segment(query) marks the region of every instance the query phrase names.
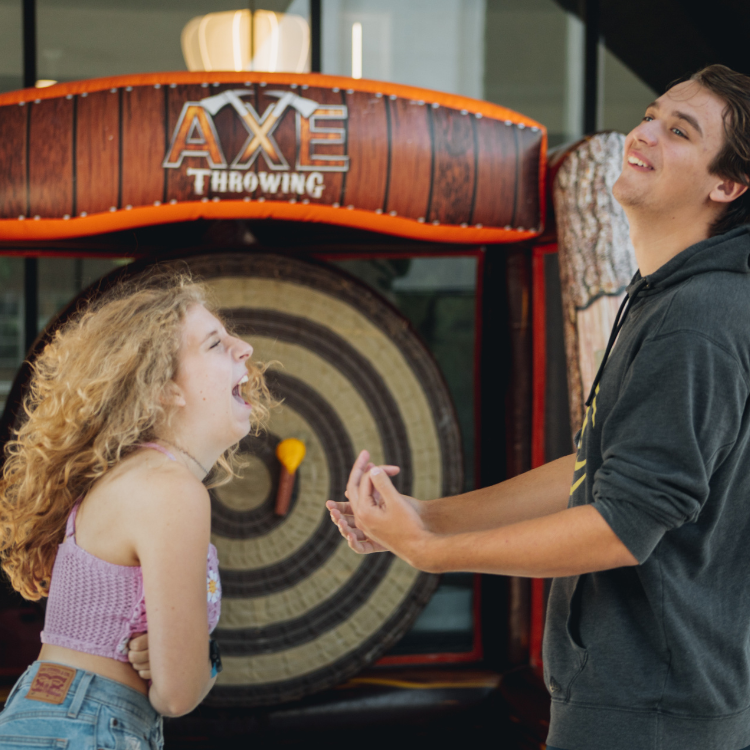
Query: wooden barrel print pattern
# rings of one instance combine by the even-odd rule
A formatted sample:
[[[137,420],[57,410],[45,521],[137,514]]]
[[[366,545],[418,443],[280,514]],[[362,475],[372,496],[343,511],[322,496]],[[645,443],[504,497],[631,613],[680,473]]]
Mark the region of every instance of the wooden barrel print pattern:
[[[200,80],[208,74],[181,73],[104,79],[0,95],[0,165],[6,178],[0,188],[0,240],[53,239],[198,218],[270,218],[327,222],[420,239],[469,243],[515,241],[537,235],[541,230],[546,135],[542,126],[509,110],[484,102],[400,85],[307,74],[219,74],[219,80]]]
[[[350,550],[330,520],[324,501],[343,498],[350,467],[361,449],[368,448],[374,461],[402,467],[394,482],[401,492],[426,500],[460,493],[464,482],[460,431],[450,395],[432,356],[404,318],[391,305],[359,281],[330,266],[270,254],[237,252],[192,257],[160,264],[161,271],[188,269],[207,283],[231,329],[253,345],[255,361],[280,362],[267,371],[270,389],[283,404],[274,410],[265,433],[244,438],[239,449],[247,464],[240,477],[212,491],[212,540],[218,550],[222,590],[222,615],[214,635],[220,642],[224,669],[206,702],[226,706],[268,705],[295,699],[338,684],[384,654],[408,630],[434,592],[438,577],[417,571],[389,553],[360,556]],[[278,442],[289,437],[304,441],[307,453],[297,472],[288,514],[279,517],[274,511],[281,467],[275,453]],[[150,266],[142,261],[116,271],[73,301],[37,342],[38,348],[82,303],[123,278],[134,276]],[[20,372],[9,398],[16,416],[29,379],[28,367]]]

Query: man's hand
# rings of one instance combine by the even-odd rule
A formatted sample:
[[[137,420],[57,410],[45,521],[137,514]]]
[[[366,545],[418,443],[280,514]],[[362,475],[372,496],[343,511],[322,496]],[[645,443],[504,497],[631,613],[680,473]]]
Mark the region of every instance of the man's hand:
[[[149,656],[148,641],[148,632],[134,636],[129,642],[128,660],[142,679],[147,680],[152,680]]]
[[[356,527],[370,544],[389,550],[416,567],[423,565],[419,552],[425,547],[424,543],[430,535],[427,531],[420,513],[421,502],[400,494],[392,484],[387,467],[378,467],[370,465],[368,452],[363,451],[358,458],[350,475],[347,491],[351,512],[356,522]]]
[[[360,554],[366,554],[387,551],[385,547],[368,538],[361,529],[357,528],[355,518],[351,509],[351,503],[328,501],[326,505],[330,512],[331,519],[337,526],[341,534],[346,540],[352,550]]]
[[[386,551],[384,547],[369,539],[357,526],[351,504],[347,502],[337,502],[329,500],[326,505],[330,512],[331,519],[337,526],[341,534],[347,541],[351,549],[359,554],[367,554]],[[344,495],[350,500],[350,491],[359,481],[364,473],[374,467],[373,463],[369,462],[369,455],[368,451],[362,451],[356,460],[352,468]],[[400,472],[400,468],[396,466],[382,466],[389,475],[394,476]]]
[[[366,554],[387,551],[387,548],[371,539],[358,527],[351,502],[343,502],[327,501],[326,506],[330,512],[331,519],[337,526],[341,534],[347,541],[351,549],[359,554]],[[350,500],[363,476],[376,466],[369,461],[369,455],[367,451],[363,451],[358,457],[351,471],[345,496]],[[401,471],[398,466],[385,465],[379,467],[389,476],[395,476]],[[419,512],[421,503],[413,498],[406,496],[402,496]],[[379,500],[380,496],[376,491],[375,495]]]

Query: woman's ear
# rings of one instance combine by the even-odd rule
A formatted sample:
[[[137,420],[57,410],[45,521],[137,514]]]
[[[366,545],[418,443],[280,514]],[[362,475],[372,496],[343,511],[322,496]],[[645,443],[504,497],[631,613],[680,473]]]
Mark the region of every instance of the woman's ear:
[[[183,407],[187,404],[183,393],[180,387],[172,380],[170,380],[165,387],[164,391],[161,398],[162,402],[165,406],[176,407]]]

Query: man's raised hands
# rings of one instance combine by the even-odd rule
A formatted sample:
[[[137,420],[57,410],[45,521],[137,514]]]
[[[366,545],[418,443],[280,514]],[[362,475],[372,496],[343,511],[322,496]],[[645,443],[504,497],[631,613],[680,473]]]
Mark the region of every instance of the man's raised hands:
[[[399,468],[394,466],[376,466],[369,461],[369,452],[362,451],[355,462],[350,475],[345,494],[349,503],[328,501],[327,506],[334,521],[352,550],[361,554],[390,550],[398,553],[399,543],[404,535],[392,528],[393,524],[403,525],[402,531],[406,533],[424,531],[424,524],[420,515],[424,506],[420,501],[397,492],[389,478],[399,473]],[[381,529],[379,534],[370,533],[376,528]],[[389,544],[392,537],[397,546]]]
[[[326,504],[330,512],[331,519],[337,526],[341,534],[347,541],[351,549],[360,554],[366,554],[387,551],[386,548],[370,539],[357,527],[350,503],[329,501]]]
[[[341,534],[347,541],[351,549],[360,554],[388,551],[386,548],[370,539],[366,535],[357,525],[351,502],[337,502],[329,500],[326,505],[330,512],[331,519],[337,526]],[[359,484],[363,476],[376,466],[369,461],[370,457],[368,451],[362,451],[356,460],[351,470],[345,495],[349,501],[357,493]],[[380,467],[390,476],[396,476],[400,471],[400,467],[387,465]]]

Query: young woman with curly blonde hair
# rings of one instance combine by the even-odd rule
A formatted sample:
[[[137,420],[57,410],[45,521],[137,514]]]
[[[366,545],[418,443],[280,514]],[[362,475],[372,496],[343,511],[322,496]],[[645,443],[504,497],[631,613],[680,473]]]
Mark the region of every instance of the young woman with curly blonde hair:
[[[219,619],[220,595],[216,550],[210,543],[210,501],[204,480],[211,474],[210,487],[230,479],[237,442],[262,423],[272,402],[260,368],[251,364],[252,346],[229,333],[207,301],[204,287],[180,276],[152,280],[141,286],[119,285],[64,324],[32,364],[33,374],[24,404],[25,420],[7,446],[0,488],[0,559],[13,587],[29,600],[49,597],[39,658],[16,683],[0,716],[0,744],[3,748],[56,747],[65,739],[68,747],[141,749],[162,747],[161,717],[183,715],[197,706],[213,685],[221,661],[208,635]]]

